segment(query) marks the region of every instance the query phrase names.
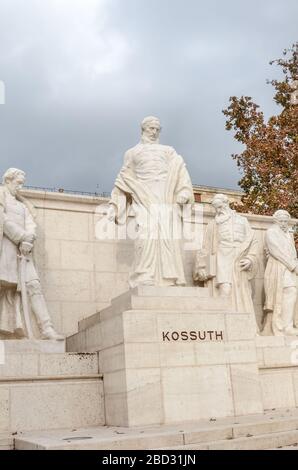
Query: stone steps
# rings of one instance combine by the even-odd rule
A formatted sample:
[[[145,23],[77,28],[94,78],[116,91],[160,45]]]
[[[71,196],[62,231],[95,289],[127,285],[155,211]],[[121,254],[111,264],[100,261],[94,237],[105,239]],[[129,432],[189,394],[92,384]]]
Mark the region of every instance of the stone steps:
[[[15,438],[15,448],[21,450],[134,450],[148,449],[177,450],[259,450],[272,449],[281,447],[294,446],[298,443],[298,409],[291,410],[281,410],[259,415],[220,419],[216,421],[204,421],[196,423],[187,423],[176,425],[131,428],[109,427],[103,427],[83,428],[75,430],[63,430],[35,433],[26,433]]]
[[[1,434],[0,437],[0,452],[3,450],[13,450],[14,446],[14,440],[13,436],[5,434]]]
[[[5,440],[0,440],[0,448],[12,445],[7,440],[12,435],[31,430],[56,429],[67,426],[78,427],[104,424],[104,407],[103,384],[102,376],[99,372],[98,354],[57,353],[39,352],[27,342],[28,352],[11,353],[9,348],[6,348],[4,363],[0,365],[0,436]]]
[[[59,354],[30,353],[26,354],[22,353],[6,353],[4,364],[0,364],[0,382],[15,380],[16,381],[41,380],[48,377],[59,378],[75,377],[80,378],[99,375],[99,367],[97,354],[87,353],[57,353]]]
[[[114,320],[116,327],[125,313],[147,314],[151,312],[165,317],[169,315],[206,314],[210,315],[210,320],[208,324],[217,324],[216,320],[216,316],[223,315],[224,312],[233,313],[229,301],[218,298],[211,297],[208,288],[192,287],[159,287],[143,286],[128,291],[113,299],[110,306],[91,316],[80,321],[78,325],[78,333],[67,338],[66,343],[66,347],[67,351],[92,352],[99,351],[102,347],[103,340],[108,338],[101,326],[105,323],[111,325]],[[123,332],[118,329],[119,337],[115,338],[114,344],[120,344],[123,339]]]
[[[215,311],[231,310],[229,302],[221,299],[210,297],[209,288],[193,287],[160,287],[142,286],[129,291],[113,299],[110,306],[95,314],[87,318],[80,321],[78,327],[79,332],[92,327],[102,321],[122,313],[128,310],[149,310],[153,309],[158,310],[168,310],[195,311],[202,310]]]
[[[214,441],[203,444],[191,444],[180,447],[170,447],[162,450],[238,450],[265,450],[276,449],[296,445],[298,444],[298,432],[296,429],[295,431],[277,432],[256,436],[235,439]]]
[[[289,446],[280,447],[276,448],[268,449],[269,450],[298,450],[298,444],[293,444],[295,445]]]

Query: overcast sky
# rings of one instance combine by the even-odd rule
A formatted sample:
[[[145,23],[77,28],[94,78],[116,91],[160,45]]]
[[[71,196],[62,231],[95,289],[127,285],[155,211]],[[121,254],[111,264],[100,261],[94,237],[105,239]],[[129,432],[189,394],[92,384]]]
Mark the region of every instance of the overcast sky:
[[[138,142],[140,135],[139,122],[147,115],[159,115],[163,128],[161,142],[174,146],[186,161],[193,183],[231,188],[236,188],[240,176],[230,154],[240,149],[230,133],[225,131],[224,120],[221,110],[227,106],[230,95],[249,95],[261,105],[267,115],[277,111],[272,101],[273,89],[265,80],[279,75],[278,69],[268,64],[270,60],[281,56],[282,50],[298,40],[298,4],[297,0],[128,0],[0,0],[0,78],[6,85],[6,105],[0,105],[0,173],[12,166],[22,168],[28,173],[27,185],[89,191],[109,191],[122,164],[124,152]]]

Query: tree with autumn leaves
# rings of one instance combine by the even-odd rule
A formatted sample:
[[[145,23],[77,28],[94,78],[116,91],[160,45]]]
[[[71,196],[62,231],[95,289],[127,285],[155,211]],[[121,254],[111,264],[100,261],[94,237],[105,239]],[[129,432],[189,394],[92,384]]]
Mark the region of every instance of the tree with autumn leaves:
[[[280,67],[283,73],[283,79],[267,81],[275,88],[274,101],[281,107],[281,113],[271,117],[266,121],[263,113],[258,105],[254,103],[251,97],[245,96],[238,98],[234,96],[230,98],[230,104],[223,112],[226,117],[226,129],[234,131],[236,140],[245,146],[242,153],[232,155],[241,171],[242,177],[239,184],[244,193],[241,206],[235,207],[238,211],[258,214],[271,215],[278,209],[287,209],[293,217],[298,218],[298,106],[293,100],[294,82],[298,80],[298,41],[289,49],[284,51],[282,59],[274,60],[269,64],[274,64]]]

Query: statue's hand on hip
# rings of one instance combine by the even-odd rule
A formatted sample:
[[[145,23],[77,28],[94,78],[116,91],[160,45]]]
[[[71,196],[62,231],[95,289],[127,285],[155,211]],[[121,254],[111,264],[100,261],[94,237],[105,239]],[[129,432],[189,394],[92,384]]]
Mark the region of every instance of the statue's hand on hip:
[[[252,261],[246,258],[241,259],[243,260],[240,260],[239,266],[240,264],[241,271],[245,271],[250,269],[252,265]]]

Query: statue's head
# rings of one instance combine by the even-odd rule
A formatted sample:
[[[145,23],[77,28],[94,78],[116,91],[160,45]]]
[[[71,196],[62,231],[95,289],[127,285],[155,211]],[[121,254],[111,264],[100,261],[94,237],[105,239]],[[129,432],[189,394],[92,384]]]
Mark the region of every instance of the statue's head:
[[[276,224],[285,232],[287,232],[290,224],[291,216],[286,210],[280,210],[282,209],[278,210],[273,214],[273,219]]]
[[[24,171],[14,168],[9,168],[4,174],[2,178],[3,185],[5,185],[13,195],[16,195],[19,190],[22,189],[23,185],[24,185],[26,176]]]
[[[229,201],[228,197],[226,195],[222,194],[216,194],[213,198],[211,202],[211,203],[215,210],[217,215],[223,214],[229,211],[230,210]]]
[[[151,143],[158,143],[161,130],[161,127],[160,122],[158,118],[153,116],[149,116],[145,118],[144,119],[141,124],[142,134],[142,139],[144,142]]]

